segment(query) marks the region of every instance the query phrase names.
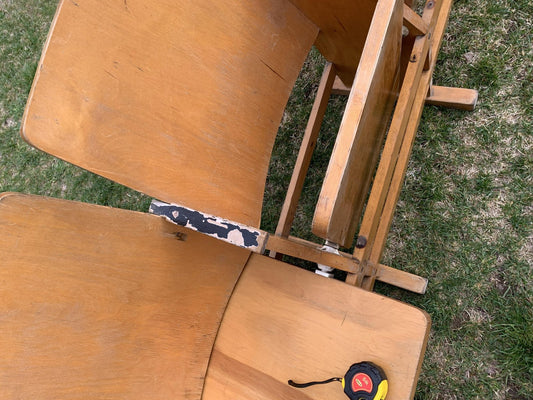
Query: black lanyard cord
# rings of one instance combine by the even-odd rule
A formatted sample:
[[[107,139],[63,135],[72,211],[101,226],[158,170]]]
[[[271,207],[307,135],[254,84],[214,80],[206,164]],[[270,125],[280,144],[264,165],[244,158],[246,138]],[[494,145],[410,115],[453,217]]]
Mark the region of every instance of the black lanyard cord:
[[[325,384],[336,381],[342,381],[342,378],[336,377],[321,381],[314,381],[306,383],[295,383],[294,381],[290,380],[288,382],[289,385],[298,388],[303,388],[314,385],[321,384]]]

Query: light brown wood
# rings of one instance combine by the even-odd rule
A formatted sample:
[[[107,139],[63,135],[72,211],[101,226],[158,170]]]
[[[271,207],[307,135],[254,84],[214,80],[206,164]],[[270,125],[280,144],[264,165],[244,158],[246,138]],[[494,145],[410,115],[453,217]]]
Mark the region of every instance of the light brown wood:
[[[380,0],[376,9],[375,17],[370,28],[364,51],[341,124],[319,197],[313,219],[312,232],[316,235],[347,248],[351,247],[354,235],[368,191],[378,158],[381,145],[396,96],[398,86],[403,4],[402,0]]]
[[[446,87],[431,85],[431,94],[425,100],[425,104],[433,105],[470,111],[474,110],[477,103],[478,95],[478,91],[473,89]]]
[[[409,119],[413,110],[413,104],[416,97],[424,70],[424,62],[427,58],[435,29],[444,29],[446,24],[451,6],[451,0],[434,1],[428,0],[422,19],[428,23],[430,34],[417,37],[414,43],[410,62],[407,68],[402,88],[389,133],[376,174],[361,226],[359,235],[367,238],[369,245],[354,250],[354,256],[360,260],[363,267],[370,260],[371,265],[375,263],[371,260],[380,259],[392,217],[393,210],[385,211],[387,215],[381,224],[384,203],[386,200],[400,150],[408,125],[416,124],[415,131],[419,120],[414,110],[415,122]],[[374,286],[375,276],[364,276],[352,274],[347,277],[345,282],[370,289]],[[429,59],[433,60],[430,66],[431,71],[441,42],[436,41],[433,48],[434,55]],[[393,192],[400,189],[393,189],[389,206],[394,208],[399,194]],[[382,227],[376,251],[372,250],[375,243],[377,232],[380,222]],[[400,165],[397,170],[402,171],[404,166]],[[427,93],[428,87],[423,89]],[[431,79],[429,75],[428,86]]]
[[[0,198],[0,339],[0,398],[5,399],[200,399],[206,370],[216,333],[230,294],[250,253],[242,249],[168,223],[151,215],[53,199],[5,193]],[[177,240],[178,231],[185,240]]]
[[[375,275],[373,275],[373,279],[419,294],[423,294],[426,292],[428,284],[428,279],[414,274],[381,264],[375,264]],[[373,290],[373,285],[370,289],[363,286],[364,289],[369,290]]]
[[[386,197],[408,122],[409,117],[422,72],[424,64],[429,48],[429,35],[416,37],[412,52],[411,61],[408,66],[394,113],[377,170],[361,224],[359,235],[366,238],[368,244],[363,248],[355,248],[354,256],[364,263],[368,260],[370,255]],[[433,32],[443,0],[428,0],[423,16],[424,21],[428,24],[431,33]],[[362,283],[355,277],[348,277],[347,282],[358,285]]]
[[[324,251],[321,245],[301,239],[296,237],[290,236],[286,238],[274,235],[269,237],[265,247],[272,253],[282,254],[328,266],[345,271],[356,273],[359,269],[359,262],[353,258],[351,254],[341,252],[337,254]]]
[[[63,0],[60,5],[33,85],[23,123],[23,137],[33,145],[56,156],[166,202],[182,204],[190,208],[255,227],[259,226],[264,186],[272,147],[287,99],[306,56],[318,32],[317,28],[286,0],[221,0],[216,2],[205,0],[137,0],[119,1],[89,0],[79,1]]]
[[[332,90],[332,94],[341,95],[349,95],[351,90],[351,86],[348,86],[343,83],[341,79],[337,76],[335,79]]]
[[[153,199],[148,210],[152,214],[160,216],[170,222],[209,236],[243,248],[250,251],[263,254],[269,233],[265,231],[207,214],[178,205],[161,202]]]
[[[451,8],[452,1],[444,1],[441,8],[432,36],[432,43],[430,52],[433,60],[429,70],[422,73],[411,111],[408,119],[408,123],[392,179],[390,185],[369,259],[373,263],[378,263],[381,259],[382,255],[393,218],[397,203],[405,177],[406,171],[412,148],[423,110],[425,100],[427,101],[426,95],[430,89],[437,56],[441,45]],[[376,277],[369,277],[364,279],[363,285],[367,290],[372,290]]]
[[[279,262],[270,258],[253,254],[231,298],[218,335],[208,371],[204,392],[204,400],[245,399],[262,400],[297,399],[301,400],[320,399],[342,400],[346,398],[339,383],[296,389],[287,385],[287,380],[304,381],[317,380],[343,375],[352,363],[365,360],[372,361],[383,367],[389,379],[390,389],[387,399],[411,399],[413,395],[429,331],[429,316],[424,312],[410,306]]]
[[[290,0],[298,8],[312,21],[319,27],[320,31],[315,44],[318,49],[326,59],[334,64],[339,75],[345,84],[351,85],[363,50],[375,8],[378,0],[368,0]]]
[[[414,36],[424,35],[428,32],[428,27],[426,23],[422,19],[408,4],[404,4],[403,9],[403,13],[404,23],[408,30],[410,34]]]
[[[308,122],[290,182],[288,188],[275,233],[280,236],[285,237],[289,235],[292,224],[305,179],[307,173],[323,119],[331,93],[331,91],[335,76],[335,69],[330,62],[325,67]]]
[[[337,269],[352,273],[365,274],[361,269],[360,262],[349,253],[339,251],[339,254],[325,252],[321,245],[291,236],[287,238],[276,236],[269,236],[266,246],[270,253],[282,254],[328,266]],[[381,264],[375,264],[375,278],[380,281],[417,293],[421,294],[425,293],[428,283],[427,279]]]

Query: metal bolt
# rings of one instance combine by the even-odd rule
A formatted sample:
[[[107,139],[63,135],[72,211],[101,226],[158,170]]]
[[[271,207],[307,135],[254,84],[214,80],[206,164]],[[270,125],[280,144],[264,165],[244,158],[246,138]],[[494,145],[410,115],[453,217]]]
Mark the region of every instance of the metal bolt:
[[[361,249],[365,247],[367,243],[367,238],[364,236],[358,236],[356,242],[355,247]]]
[[[414,62],[413,63],[417,61],[417,57],[416,54],[413,54],[410,59],[410,62]]]
[[[427,9],[430,9],[434,7],[434,1],[429,1],[427,4]]]

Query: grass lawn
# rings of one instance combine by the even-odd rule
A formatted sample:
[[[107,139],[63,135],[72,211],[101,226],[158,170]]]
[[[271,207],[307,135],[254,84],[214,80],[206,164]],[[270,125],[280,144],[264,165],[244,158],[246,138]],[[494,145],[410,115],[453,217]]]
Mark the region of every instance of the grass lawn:
[[[416,295],[384,285],[377,285],[376,291],[423,308],[433,317],[433,327],[416,395],[418,399],[533,399],[533,94],[533,4],[528,0],[457,0],[454,5],[434,77],[436,85],[474,88],[479,90],[479,104],[473,113],[426,106],[382,263],[430,278],[426,295]],[[18,191],[145,211],[151,199],[28,147],[19,137],[20,122],[41,49],[58,0],[0,0],[0,191]],[[318,53],[312,51],[294,90],[281,125],[272,160],[266,191],[262,228],[274,231],[290,174],[319,80],[324,61]],[[335,95],[331,100],[293,230],[297,236],[313,239],[309,232],[314,207],[346,99]]]

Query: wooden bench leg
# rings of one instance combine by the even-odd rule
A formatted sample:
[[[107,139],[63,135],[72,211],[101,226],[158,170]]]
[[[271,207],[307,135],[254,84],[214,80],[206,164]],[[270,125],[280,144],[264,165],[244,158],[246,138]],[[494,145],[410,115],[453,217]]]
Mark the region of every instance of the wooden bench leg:
[[[427,104],[471,111],[475,109],[478,97],[478,91],[471,89],[437,86],[433,85],[431,89],[431,94],[426,98],[425,103]]]
[[[296,162],[278,223],[275,233],[282,237],[288,237],[292,224],[305,179],[310,163],[327,106],[336,74],[334,66],[329,62],[325,67],[317,93],[304,135],[298,156]],[[270,256],[278,259],[282,255],[271,251]]]

